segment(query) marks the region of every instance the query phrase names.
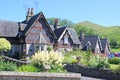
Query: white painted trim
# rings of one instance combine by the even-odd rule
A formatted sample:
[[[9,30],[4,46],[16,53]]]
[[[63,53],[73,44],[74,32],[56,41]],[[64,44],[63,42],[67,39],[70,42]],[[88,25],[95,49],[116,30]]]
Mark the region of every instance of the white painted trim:
[[[59,42],[65,33],[67,29],[66,27],[62,34],[59,38],[58,40]]]

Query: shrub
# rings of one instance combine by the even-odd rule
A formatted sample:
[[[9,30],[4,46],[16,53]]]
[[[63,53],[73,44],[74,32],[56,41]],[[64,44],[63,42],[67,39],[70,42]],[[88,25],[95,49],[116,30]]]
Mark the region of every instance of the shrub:
[[[116,58],[112,58],[108,59],[108,62],[111,64],[120,64],[120,58],[118,57],[114,57]]]
[[[117,69],[116,68],[117,73],[120,73],[120,63]]]
[[[1,56],[0,57],[0,71],[15,71],[17,68],[16,64],[14,64],[10,62],[4,62]]]
[[[11,49],[11,45],[9,41],[4,38],[0,38],[0,51],[9,50]]]
[[[48,46],[47,49],[49,52],[54,49],[50,46]]]
[[[17,65],[11,62],[5,62],[3,65],[3,71],[15,71],[17,69]]]
[[[101,60],[96,67],[97,68],[110,68],[110,64],[106,62],[103,60]]]
[[[0,71],[2,71],[4,67],[3,66],[4,62],[3,64],[3,60],[1,56],[0,57]]]
[[[38,68],[32,65],[23,65],[19,67],[18,68],[17,70],[19,71],[28,72],[38,72]]]
[[[62,66],[63,55],[57,52],[53,51],[47,52],[49,51],[40,51],[42,52],[34,53],[36,54],[32,56],[32,63],[37,67],[41,69],[41,71],[46,71],[48,69],[56,69],[56,66]]]
[[[82,58],[80,61],[80,63],[84,63],[84,61],[86,57],[86,53],[84,51],[78,50],[75,51],[75,50],[72,51],[64,53],[64,58],[63,62],[66,63],[74,63],[74,62],[76,59],[76,57],[81,56]]]

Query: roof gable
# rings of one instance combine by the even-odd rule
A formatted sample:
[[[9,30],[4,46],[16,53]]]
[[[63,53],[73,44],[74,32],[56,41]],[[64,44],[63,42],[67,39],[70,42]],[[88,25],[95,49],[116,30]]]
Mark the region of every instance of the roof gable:
[[[71,36],[70,37],[72,40],[74,44],[81,44],[81,43],[77,35],[77,34],[74,29],[65,27],[62,27],[58,28],[54,31],[57,37],[57,39],[59,42],[64,35],[67,30],[69,32],[67,33]]]
[[[33,26],[37,21],[40,17],[41,18],[43,19],[46,26],[47,27],[48,27],[51,34],[56,38],[56,37],[50,26],[47,21],[43,13],[41,12],[31,17],[29,21],[28,20],[27,25],[23,32],[23,36],[26,36],[29,32]]]
[[[95,49],[97,43],[99,38],[98,36],[85,36],[83,41],[82,42],[83,47],[85,47],[88,41],[91,43],[91,48],[94,49]]]
[[[56,36],[58,41],[61,39],[66,31],[66,27],[62,27],[55,29],[54,32]]]
[[[104,51],[106,47],[107,45],[109,50],[109,47],[108,40],[106,39],[100,39],[101,41],[102,46],[103,50]]]

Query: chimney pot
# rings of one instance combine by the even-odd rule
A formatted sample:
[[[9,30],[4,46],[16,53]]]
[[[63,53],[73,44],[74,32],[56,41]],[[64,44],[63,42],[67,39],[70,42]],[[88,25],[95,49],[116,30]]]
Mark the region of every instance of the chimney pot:
[[[31,16],[35,15],[34,14],[34,11],[32,7],[31,9]]]

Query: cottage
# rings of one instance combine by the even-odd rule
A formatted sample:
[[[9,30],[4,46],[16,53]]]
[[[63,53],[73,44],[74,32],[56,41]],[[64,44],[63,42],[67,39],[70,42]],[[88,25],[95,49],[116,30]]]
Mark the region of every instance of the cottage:
[[[0,21],[0,37],[3,37],[10,41],[10,42],[12,45],[12,49],[10,53],[21,53],[19,54],[23,53],[28,54],[26,55],[30,56],[36,52],[36,51],[41,50],[46,50],[48,46],[53,46],[54,42],[54,40],[56,37],[50,26],[47,22],[45,17],[44,16],[42,12],[39,13],[35,15],[33,14],[33,10],[31,7],[31,11],[29,7],[28,12],[26,18],[27,19],[22,22],[18,22],[6,21]]]
[[[84,35],[83,31],[80,35],[79,40],[81,41],[82,45],[82,50],[86,51],[90,49],[91,49],[93,53],[100,53],[104,55],[106,55],[110,53],[110,47],[109,43],[107,39],[100,39],[99,36],[95,35],[97,36],[84,36]]]
[[[18,56],[22,55],[26,55],[30,56],[34,54],[35,52],[43,50],[47,50],[47,47],[52,47],[56,50],[60,49],[67,50],[72,50],[74,47],[81,48],[81,44],[77,35],[74,29],[66,27],[61,27],[58,23],[58,19],[55,20],[55,24],[53,25],[49,25],[43,13],[41,12],[35,15],[34,14],[33,8],[28,8],[28,10],[27,15],[25,20],[21,22],[17,22],[7,21],[0,20],[0,37],[7,38],[5,39],[9,40],[12,46],[10,53],[12,53],[18,57],[16,58],[20,58]]]
[[[72,48],[81,48],[81,42],[80,42],[78,37],[77,34],[74,29],[65,27],[61,27],[56,29],[54,30],[56,31],[54,31],[57,37],[57,39],[55,41],[54,47],[58,49],[62,49],[67,51],[72,50],[74,49]]]
[[[83,46],[82,50],[87,51],[89,49],[91,49],[93,53],[101,53],[102,47],[101,42],[99,36],[84,36],[84,32],[83,34],[82,32],[79,38],[82,44],[82,48]]]
[[[102,48],[103,48],[102,53],[108,55],[106,54],[110,54],[110,46],[108,40],[109,39],[99,39],[101,40]]]
[[[59,21],[58,19],[55,19],[55,24],[54,25],[50,25],[52,30],[53,30],[57,38],[54,40],[54,46],[53,46],[55,50],[62,50],[69,51],[74,49],[72,48],[81,48],[81,42],[80,42],[76,32],[73,28],[69,28],[66,26],[60,26]]]

